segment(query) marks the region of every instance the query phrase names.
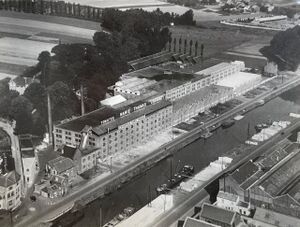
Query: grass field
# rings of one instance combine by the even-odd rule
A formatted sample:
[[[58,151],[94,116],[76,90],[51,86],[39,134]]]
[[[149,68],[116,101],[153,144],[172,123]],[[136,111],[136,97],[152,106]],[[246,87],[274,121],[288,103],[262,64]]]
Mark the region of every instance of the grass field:
[[[94,30],[101,30],[100,23],[98,22],[91,21],[80,19],[71,18],[65,17],[54,16],[37,14],[24,13],[11,11],[7,11],[1,10],[0,12],[0,16],[3,17],[9,17],[22,19],[35,20],[39,21],[52,23],[65,25]]]
[[[117,8],[122,7],[120,8],[126,7],[145,6],[152,6],[165,5],[169,3],[161,1],[155,0],[112,0],[114,1],[110,0],[68,0],[66,1],[74,3],[72,2],[78,3],[82,5],[86,5],[95,7],[104,8],[116,7]]]

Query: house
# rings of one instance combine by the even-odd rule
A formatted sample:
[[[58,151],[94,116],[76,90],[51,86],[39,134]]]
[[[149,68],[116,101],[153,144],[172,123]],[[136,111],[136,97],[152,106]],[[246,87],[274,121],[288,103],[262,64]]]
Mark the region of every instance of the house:
[[[197,219],[189,217],[187,217],[184,222],[183,227],[221,227],[218,225],[212,224],[204,221],[202,220]]]
[[[216,206],[204,203],[202,207],[202,209],[200,213],[200,220],[202,220],[218,226],[225,227],[235,227],[242,222],[241,219],[240,215],[236,212],[218,207]]]
[[[8,210],[13,210],[20,206],[21,204],[21,179],[19,174],[14,170],[7,173],[5,174],[0,176],[0,211],[1,209]]]
[[[58,176],[62,177],[67,178],[69,183],[72,183],[76,175],[75,166],[73,161],[69,158],[63,157],[64,156],[60,156],[50,161],[46,164],[46,172],[50,174],[53,177]]]
[[[84,149],[80,148],[77,148],[69,146],[63,146],[60,150],[62,156],[68,158],[72,160],[75,166],[77,174],[81,174],[95,167],[97,163],[97,159],[99,156],[99,150],[95,148],[91,148],[89,147]]]
[[[219,191],[218,195],[217,196],[217,200],[214,205],[226,209],[231,210],[245,216],[250,216],[251,212],[251,210],[250,203],[245,202],[241,200],[239,196],[237,195],[222,191]]]

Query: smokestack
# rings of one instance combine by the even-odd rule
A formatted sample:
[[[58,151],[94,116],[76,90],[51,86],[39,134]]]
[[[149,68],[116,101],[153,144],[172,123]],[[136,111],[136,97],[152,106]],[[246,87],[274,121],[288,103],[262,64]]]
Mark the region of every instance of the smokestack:
[[[80,88],[81,104],[81,115],[84,115],[85,113],[84,98],[84,92],[83,85],[81,85]]]
[[[49,92],[47,90],[47,100],[48,116],[48,121],[49,137],[49,144],[51,144],[52,146],[53,142],[53,125],[52,120],[51,105],[51,101]]]

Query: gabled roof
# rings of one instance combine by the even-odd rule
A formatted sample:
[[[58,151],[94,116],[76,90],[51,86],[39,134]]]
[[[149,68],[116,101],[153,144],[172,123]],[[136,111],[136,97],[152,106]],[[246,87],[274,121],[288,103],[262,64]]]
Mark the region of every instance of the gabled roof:
[[[204,221],[189,217],[187,217],[184,223],[183,227],[219,227],[219,225],[215,225]]]
[[[202,211],[201,209],[200,217],[206,220],[215,221],[219,222],[217,223],[222,223],[232,225],[233,221],[234,222],[236,214],[237,213],[229,210],[228,210],[215,206],[208,204],[203,204]]]
[[[231,175],[236,182],[241,185],[243,183],[259,170],[259,167],[252,162],[253,161],[249,161],[234,171],[232,175]]]
[[[3,187],[8,187],[12,185],[17,183],[20,179],[20,175],[15,171],[14,170],[6,174],[0,176],[0,186]]]
[[[76,150],[78,148],[72,147],[66,145],[62,147],[61,150],[61,155],[64,157],[69,158],[73,160],[74,158],[74,154],[75,156]]]
[[[63,157],[64,156],[60,156],[52,160],[48,161],[48,165],[56,170],[58,174],[62,173],[74,167],[74,165],[73,161],[69,158]]]

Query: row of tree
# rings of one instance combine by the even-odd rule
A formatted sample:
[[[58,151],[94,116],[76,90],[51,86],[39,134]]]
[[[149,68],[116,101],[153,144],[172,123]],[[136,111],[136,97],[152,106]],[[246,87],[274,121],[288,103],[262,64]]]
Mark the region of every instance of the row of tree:
[[[94,7],[77,4],[68,2],[60,1],[36,0],[0,0],[0,10],[6,10],[22,12],[29,13],[44,14],[64,16],[71,17],[82,18],[99,21],[101,17],[102,13],[102,9]]]

